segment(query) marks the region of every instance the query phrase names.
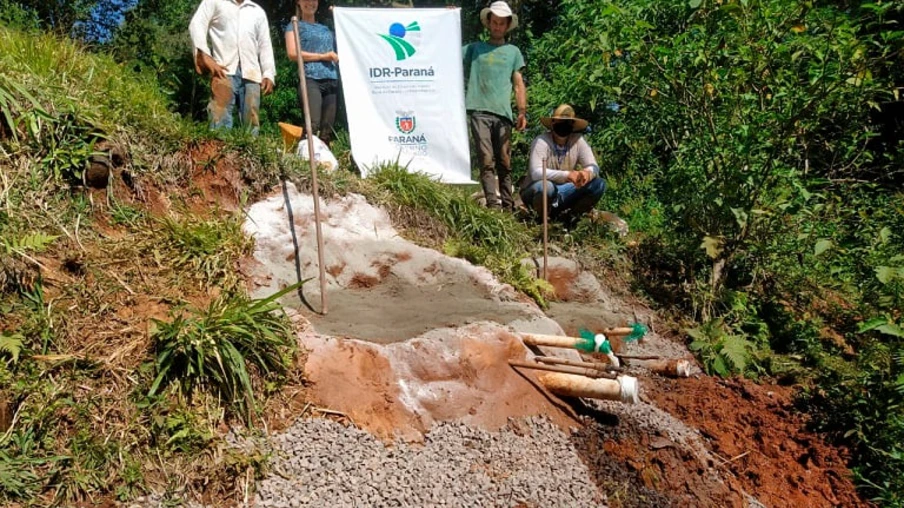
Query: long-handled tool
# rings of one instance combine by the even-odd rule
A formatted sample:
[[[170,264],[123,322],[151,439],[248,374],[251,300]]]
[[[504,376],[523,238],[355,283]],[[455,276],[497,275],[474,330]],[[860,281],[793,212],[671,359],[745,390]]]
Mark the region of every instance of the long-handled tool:
[[[292,24],[295,36],[298,72],[300,88],[302,93],[303,110],[305,119],[305,131],[307,135],[308,151],[312,180],[312,188],[314,203],[315,229],[316,233],[320,284],[321,304],[321,314],[327,315],[327,307],[325,269],[323,253],[323,242],[319,206],[319,197],[317,171],[315,158],[311,124],[309,100],[303,61],[300,35],[297,16],[292,16]]]
[[[547,177],[547,159],[543,159],[542,176],[542,204],[543,236],[543,279],[548,281],[548,216]]]

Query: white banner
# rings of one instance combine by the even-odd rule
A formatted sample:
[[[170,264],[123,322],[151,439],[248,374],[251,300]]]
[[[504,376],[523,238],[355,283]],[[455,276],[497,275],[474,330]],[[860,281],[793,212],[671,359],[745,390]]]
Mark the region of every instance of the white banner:
[[[385,162],[397,162],[412,172],[425,173],[445,183],[471,183],[468,136],[464,104],[460,15],[460,9],[376,9],[335,7],[333,11],[335,22],[341,77],[353,156],[365,177],[373,166]]]

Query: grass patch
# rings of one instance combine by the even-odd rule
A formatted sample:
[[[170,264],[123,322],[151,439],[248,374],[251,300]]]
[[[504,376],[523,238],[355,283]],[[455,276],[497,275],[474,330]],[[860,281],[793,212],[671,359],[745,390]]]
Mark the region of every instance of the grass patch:
[[[251,376],[254,369],[264,379],[285,375],[296,347],[290,324],[276,300],[299,285],[293,285],[265,299],[252,300],[240,294],[216,298],[206,310],[192,309],[185,315],[178,315],[170,322],[155,321],[157,329],[153,334],[156,376],[147,394],[152,397],[173,383],[177,383],[183,393],[190,398],[196,390],[209,390],[229,407],[235,407],[240,416],[248,422],[257,410]]]
[[[126,125],[159,136],[157,140],[178,139],[183,125],[169,110],[165,98],[150,79],[131,73],[108,56],[89,53],[75,43],[47,34],[21,31],[0,26],[0,45],[4,50],[0,55],[0,73],[6,81],[30,92],[52,119],[67,113],[75,113],[78,118],[109,133],[117,132]],[[27,126],[29,130],[43,126],[40,114],[30,118],[38,124]]]
[[[166,251],[173,253],[168,264],[185,270],[206,285],[220,285],[224,287],[231,287],[238,282],[234,272],[235,263],[241,256],[250,254],[253,247],[253,240],[242,233],[241,215],[234,214],[223,219],[204,220],[193,217],[187,217],[183,219],[165,218],[161,220],[163,245],[161,250],[154,250],[154,257],[166,256]]]
[[[535,278],[521,262],[536,246],[535,229],[520,222],[510,213],[496,211],[480,206],[462,189],[442,184],[422,174],[412,173],[395,163],[388,163],[375,169],[370,178],[362,183],[362,191],[373,200],[391,207],[402,207],[425,213],[445,226],[443,244],[443,250],[448,255],[465,259],[473,263],[485,266],[504,282],[532,297],[542,306],[546,306],[545,296],[553,289],[545,281]]]

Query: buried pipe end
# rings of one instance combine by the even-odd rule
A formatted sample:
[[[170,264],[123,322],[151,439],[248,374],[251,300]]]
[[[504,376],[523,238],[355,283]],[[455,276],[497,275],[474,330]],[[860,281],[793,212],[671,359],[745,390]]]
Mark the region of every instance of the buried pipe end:
[[[679,377],[690,377],[691,371],[690,362],[686,360],[679,360],[675,365],[675,374]]]
[[[622,376],[618,378],[620,389],[620,400],[626,403],[637,404],[639,401],[639,386],[637,378],[629,376]]]

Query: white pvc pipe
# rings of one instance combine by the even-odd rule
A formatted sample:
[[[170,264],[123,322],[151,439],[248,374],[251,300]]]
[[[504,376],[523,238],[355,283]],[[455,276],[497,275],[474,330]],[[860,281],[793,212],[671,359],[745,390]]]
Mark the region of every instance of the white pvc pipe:
[[[639,386],[636,378],[628,376],[621,376],[614,380],[602,378],[592,379],[578,375],[558,373],[544,373],[539,376],[540,382],[550,391],[558,395],[619,401],[634,404],[639,402]]]
[[[573,348],[577,345],[576,344],[582,341],[583,339],[575,337],[553,335],[535,334],[530,334],[524,333],[521,334],[523,342],[527,345],[556,347]]]
[[[674,377],[690,377],[691,371],[690,361],[686,360],[674,359],[650,360],[637,360],[633,359],[628,361],[630,365],[644,367],[658,374]]]

